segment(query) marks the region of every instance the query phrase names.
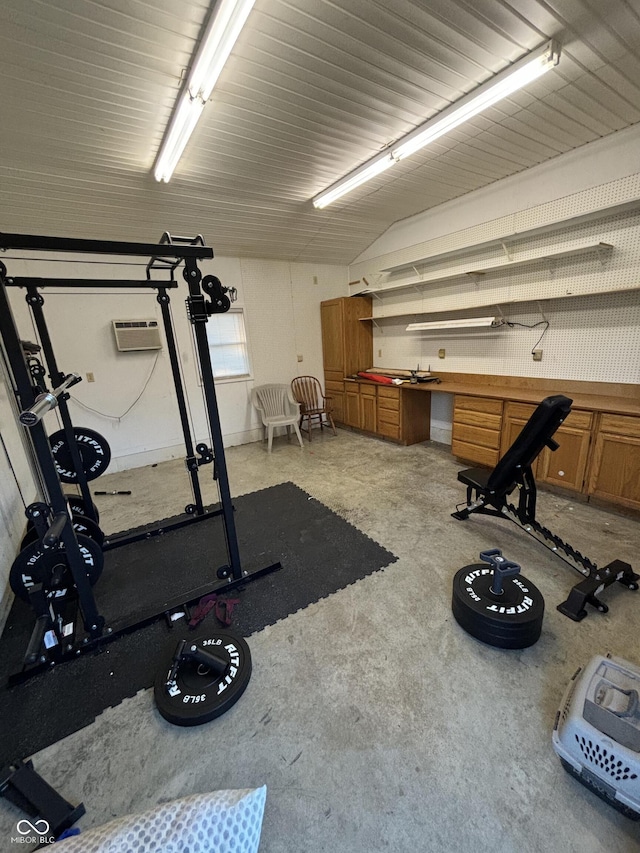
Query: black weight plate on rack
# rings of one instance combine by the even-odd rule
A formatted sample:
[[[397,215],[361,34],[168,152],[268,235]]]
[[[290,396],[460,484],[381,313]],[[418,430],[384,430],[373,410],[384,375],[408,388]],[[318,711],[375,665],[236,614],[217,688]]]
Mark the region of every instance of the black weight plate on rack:
[[[14,594],[25,601],[29,601],[29,588],[35,584],[42,582],[46,590],[52,567],[59,565],[65,565],[64,584],[68,589],[74,586],[72,576],[67,563],[64,548],[44,550],[38,540],[29,545],[19,553],[10,570],[10,585]],[[102,571],[104,559],[102,549],[91,539],[81,535],[77,537],[80,551],[86,567],[86,573],[92,587],[97,581]]]
[[[534,644],[540,637],[544,612],[544,599],[538,589],[527,579],[520,574],[503,580],[503,593],[499,596],[494,595],[490,589],[493,582],[493,570],[485,564],[474,564],[462,568],[456,573],[453,583],[452,612],[459,625],[478,640],[497,647],[511,649],[525,648]]]
[[[87,481],[94,480],[106,471],[111,458],[110,448],[107,441],[101,434],[88,428],[80,427],[74,427],[74,433]],[[49,436],[53,457],[60,480],[64,483],[78,483],[78,476],[73,464],[70,451],[64,430],[59,430]]]
[[[64,495],[70,507],[72,514],[87,517],[86,504],[85,500],[81,495],[69,494],[65,493]],[[99,522],[99,512],[96,504],[92,501],[91,503],[96,522]]]
[[[74,513],[72,517],[72,523],[77,535],[78,534],[92,538],[101,548],[104,542],[104,534],[100,527],[92,520],[81,515],[77,515]],[[27,527],[27,531],[24,536],[20,546],[21,551],[29,544],[39,539],[38,533],[32,524]]]
[[[166,662],[157,675],[154,686],[154,696],[159,713],[170,723],[181,726],[196,726],[209,721],[223,714],[236,703],[248,685],[252,668],[250,650],[243,638],[229,631],[214,629],[207,634],[194,638],[189,637],[188,641],[227,659],[227,670],[220,676],[195,661],[185,661],[180,664],[174,681],[168,688],[166,682],[171,669],[175,645],[174,641]]]

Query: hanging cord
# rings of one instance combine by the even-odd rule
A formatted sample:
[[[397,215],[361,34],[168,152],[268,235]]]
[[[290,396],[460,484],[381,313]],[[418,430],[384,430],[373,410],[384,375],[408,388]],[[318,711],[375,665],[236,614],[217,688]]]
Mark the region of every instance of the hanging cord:
[[[133,409],[143,396],[154,374],[160,353],[158,352],[155,357],[154,363],[141,391],[136,398],[126,410],[120,415],[113,415],[102,412],[87,405],[74,397],[70,397],[74,403],[84,409],[103,417],[119,422]]]
[[[10,457],[3,437],[0,431],[0,443],[1,443],[9,466],[14,479],[23,505],[26,511],[27,505],[25,499],[15,470]]]
[[[549,327],[550,323],[548,320],[541,320],[534,324],[529,325],[521,323],[510,321],[505,320],[504,324],[510,327],[514,327],[516,326],[531,329],[535,328],[543,324],[545,327],[537,342],[533,346],[531,351],[532,353],[535,351],[545,335]]]

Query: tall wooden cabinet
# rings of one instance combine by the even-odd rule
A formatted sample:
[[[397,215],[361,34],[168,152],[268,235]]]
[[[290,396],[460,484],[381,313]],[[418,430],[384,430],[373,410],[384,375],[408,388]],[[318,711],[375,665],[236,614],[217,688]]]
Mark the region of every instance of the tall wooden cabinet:
[[[325,390],[326,395],[332,398],[334,421],[358,427],[360,423],[360,401],[357,389],[352,389],[350,394],[345,391],[344,378],[371,367],[373,359],[372,327],[370,323],[359,321],[363,317],[370,317],[372,313],[372,297],[344,297],[321,302],[321,319]]]

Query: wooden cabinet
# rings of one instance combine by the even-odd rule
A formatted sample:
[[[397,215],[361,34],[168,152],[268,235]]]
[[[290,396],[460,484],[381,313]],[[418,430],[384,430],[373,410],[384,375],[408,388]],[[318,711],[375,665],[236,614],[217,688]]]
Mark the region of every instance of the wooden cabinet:
[[[378,432],[385,437],[395,440],[399,440],[401,433],[400,417],[401,413],[400,401],[401,393],[399,388],[385,386],[381,386],[378,390],[377,405],[377,422]]]
[[[569,490],[581,492],[584,486],[591,436],[593,414],[588,411],[573,409],[552,438],[559,446],[555,452],[545,447],[532,465],[532,470],[537,482],[560,486]],[[505,402],[501,446],[501,457],[506,452],[517,437],[535,409],[535,405],[509,401]]]
[[[361,322],[359,318],[372,316],[371,297],[345,297],[321,302],[321,320],[323,355],[323,361],[325,373],[325,381],[339,381],[362,370],[372,367],[372,327],[370,323]]]
[[[593,413],[583,410],[573,409],[553,437],[559,446],[557,450],[552,452],[549,448],[545,448],[538,459],[538,477],[540,481],[575,491],[583,492],[592,433]]]
[[[359,428],[369,432],[376,432],[377,420],[377,387],[375,386],[362,383],[359,387],[360,395],[360,421]]]
[[[455,395],[452,438],[452,454],[466,461],[493,468],[499,459],[500,453],[503,401],[498,399],[463,395]]]
[[[345,383],[345,391],[344,422],[346,425],[358,428],[360,427],[360,402],[359,383],[346,381]]]
[[[640,509],[640,417],[602,413],[598,417],[587,489],[589,494],[629,507]]]
[[[511,446],[522,430],[535,410],[536,406],[531,404],[527,404],[510,401],[504,402],[500,447],[500,458],[504,455]],[[532,463],[532,471],[536,480],[539,480],[539,464],[540,456]]]

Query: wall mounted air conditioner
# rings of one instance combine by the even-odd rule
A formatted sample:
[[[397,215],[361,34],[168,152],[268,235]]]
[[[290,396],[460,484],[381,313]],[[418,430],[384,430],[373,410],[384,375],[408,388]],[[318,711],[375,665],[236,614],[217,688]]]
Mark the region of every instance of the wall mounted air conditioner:
[[[122,352],[145,350],[157,350],[163,348],[157,320],[152,319],[146,320],[112,320],[117,349]]]

